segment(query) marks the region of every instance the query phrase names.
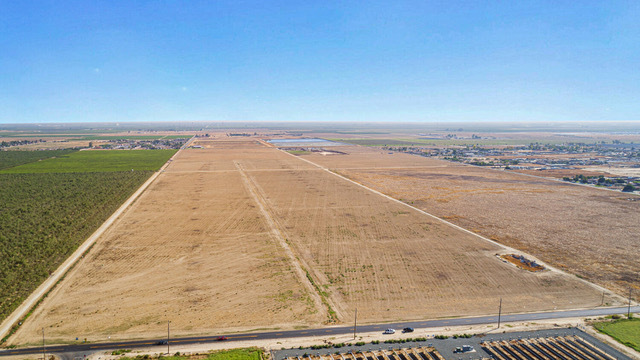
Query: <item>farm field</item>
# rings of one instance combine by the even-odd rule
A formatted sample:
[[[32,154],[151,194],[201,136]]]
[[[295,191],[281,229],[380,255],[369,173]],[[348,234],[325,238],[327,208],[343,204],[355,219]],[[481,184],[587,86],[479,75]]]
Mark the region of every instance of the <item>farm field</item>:
[[[182,151],[147,190],[98,241],[92,250],[42,304],[9,342],[28,343],[34,341],[43,325],[53,341],[69,341],[79,336],[97,340],[166,334],[166,321],[172,321],[172,335],[238,329],[291,327],[322,323],[328,317],[320,301],[301,281],[266,224],[243,184],[242,177],[231,161],[216,161],[216,150],[190,149]],[[238,162],[247,156],[247,164],[261,159],[249,156],[253,151],[236,157]]]
[[[357,306],[359,321],[370,322],[431,318],[448,316],[494,314],[501,296],[504,312],[515,312],[599,306],[602,294],[577,278],[552,271],[531,273],[499,260],[495,255],[504,251],[500,247],[338,177],[301,159],[252,139],[196,140],[194,144],[203,148],[183,150],[147,190],[98,241],[92,250],[9,340],[14,344],[37,343],[44,326],[51,341],[70,341],[78,336],[93,341],[120,338],[160,336],[166,333],[166,321],[172,321],[172,335],[243,331],[261,328],[287,329],[331,323],[351,323]]]
[[[67,155],[75,151],[76,150],[50,150],[46,151],[0,151],[0,170],[9,168],[45,159]]]
[[[336,156],[300,155],[305,159],[315,162],[349,178],[473,231],[504,244],[529,253],[557,267],[623,294],[631,287],[639,290],[637,275],[640,270],[640,264],[637,260],[640,254],[636,236],[640,228],[636,215],[640,209],[640,197],[533,177],[405,154],[393,153],[362,147],[353,146],[339,148],[349,155]]]
[[[603,322],[595,322],[594,327],[600,331],[614,338],[619,342],[632,348],[640,352],[640,318],[633,318],[631,319],[621,319],[610,322],[605,321]]]
[[[85,172],[91,172],[157,170],[178,150],[148,150],[120,151],[116,150],[110,151],[90,150],[73,152],[69,154],[36,162],[32,162],[0,171],[0,173],[57,173],[64,172],[68,173]]]
[[[128,164],[144,165],[148,170],[136,171],[115,171],[105,162],[91,164],[93,172],[76,172],[78,164],[65,162],[55,167],[55,173],[47,162],[74,156],[77,152],[60,151],[44,152],[0,152],[4,164],[30,163],[6,169],[0,173],[0,236],[0,319],[4,319],[43,281],[149,177],[156,168],[150,168],[145,159],[137,158],[129,159]],[[27,166],[32,172],[11,173],[11,170]],[[38,160],[43,157],[56,156],[56,159]],[[48,171],[42,171],[37,166],[42,166]],[[166,153],[164,162],[171,154]]]

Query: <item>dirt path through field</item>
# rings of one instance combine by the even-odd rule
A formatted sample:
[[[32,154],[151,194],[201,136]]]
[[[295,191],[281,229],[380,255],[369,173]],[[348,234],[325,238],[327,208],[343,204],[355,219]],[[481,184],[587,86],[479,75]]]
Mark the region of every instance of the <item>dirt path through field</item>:
[[[309,291],[312,295],[313,300],[315,304],[315,308],[322,312],[324,316],[328,315],[327,309],[323,306],[323,302],[321,296],[311,282],[307,276],[308,270],[308,265],[304,264],[304,260],[296,257],[287,242],[278,226],[268,210],[263,196],[256,187],[255,183],[246,173],[238,162],[234,160],[234,164],[241,176],[246,189],[251,195],[258,207],[261,213],[269,227],[272,236],[282,248],[289,259],[300,281]],[[333,305],[334,310],[337,307]]]

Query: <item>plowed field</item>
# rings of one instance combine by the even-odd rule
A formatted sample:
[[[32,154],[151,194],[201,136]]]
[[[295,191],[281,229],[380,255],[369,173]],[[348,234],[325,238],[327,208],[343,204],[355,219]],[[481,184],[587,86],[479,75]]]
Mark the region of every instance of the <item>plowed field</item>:
[[[318,326],[332,319],[349,324],[357,307],[359,321],[368,322],[496,313],[499,297],[503,298],[503,312],[512,312],[597,306],[602,294],[575,277],[551,271],[532,273],[500,261],[494,254],[503,252],[503,248],[360,186],[294,156],[249,139],[230,140],[200,140],[195,143],[205,148],[182,150],[167,169],[99,241],[92,251],[41,305],[12,339],[12,343],[37,342],[44,326],[50,340],[69,341],[78,337],[97,341],[112,338],[160,336],[166,332],[166,321],[171,321],[172,334],[214,333],[278,327]],[[318,159],[374,167],[377,159],[318,155]],[[406,157],[392,166],[413,165],[414,158]]]
[[[504,244],[525,251],[553,265],[623,294],[628,294],[629,286],[640,290],[640,283],[637,275],[640,271],[640,248],[637,235],[640,231],[638,216],[640,209],[640,196],[603,190],[485,168],[469,166],[412,155],[385,152],[375,149],[354,146],[339,148],[349,155],[330,157],[303,154],[302,158],[316,162],[365,185]]]

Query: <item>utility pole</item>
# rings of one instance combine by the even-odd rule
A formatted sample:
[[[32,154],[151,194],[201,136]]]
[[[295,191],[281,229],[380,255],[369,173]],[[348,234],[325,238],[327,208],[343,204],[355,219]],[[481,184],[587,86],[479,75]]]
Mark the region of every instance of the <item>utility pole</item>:
[[[355,309],[354,326],[354,340],[356,339],[357,323],[357,308]]]
[[[502,302],[502,298],[500,298],[499,310],[498,319],[498,324],[497,328],[500,328],[501,318],[501,312]]]
[[[603,289],[602,299],[601,306],[605,306],[604,305],[605,292]]]
[[[43,360],[46,360],[46,356],[45,343],[45,336],[44,327],[42,328],[43,342]]]
[[[628,311],[627,318],[631,319],[630,311],[631,303],[632,289],[630,286],[629,291],[629,296]]]
[[[168,321],[167,330],[167,355],[170,355],[170,321]]]

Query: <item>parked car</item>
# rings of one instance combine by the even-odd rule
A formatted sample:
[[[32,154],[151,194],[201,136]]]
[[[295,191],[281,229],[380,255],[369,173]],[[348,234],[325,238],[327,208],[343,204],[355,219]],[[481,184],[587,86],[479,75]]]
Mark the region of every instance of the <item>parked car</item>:
[[[456,353],[463,353],[470,352],[474,350],[473,346],[469,345],[464,345],[461,347],[456,347],[453,352]]]
[[[386,329],[383,333],[384,334],[394,334],[395,332],[395,330],[391,328]]]
[[[405,327],[402,331],[403,333],[407,333],[414,332],[414,328],[409,327]]]

